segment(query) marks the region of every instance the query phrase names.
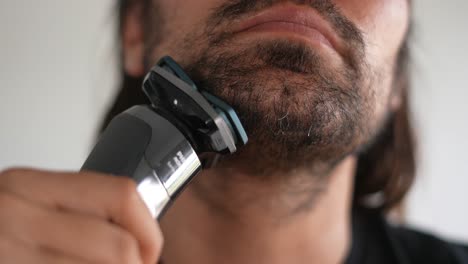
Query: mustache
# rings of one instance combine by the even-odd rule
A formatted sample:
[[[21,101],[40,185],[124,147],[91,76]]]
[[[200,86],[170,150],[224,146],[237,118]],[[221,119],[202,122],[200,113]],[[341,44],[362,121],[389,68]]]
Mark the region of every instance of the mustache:
[[[365,44],[363,34],[356,25],[344,16],[337,6],[330,0],[228,0],[220,6],[214,9],[212,15],[209,20],[209,24],[214,27],[223,23],[223,22],[238,19],[256,13],[282,3],[292,3],[298,5],[308,6],[316,10],[326,21],[330,23],[333,28],[339,36],[344,42],[348,43],[349,49],[353,48],[354,53],[358,52],[359,54],[353,54],[356,56],[363,56]]]

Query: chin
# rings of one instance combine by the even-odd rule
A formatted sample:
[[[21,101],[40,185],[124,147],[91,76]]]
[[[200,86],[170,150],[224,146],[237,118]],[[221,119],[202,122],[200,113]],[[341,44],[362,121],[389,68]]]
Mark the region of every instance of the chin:
[[[260,41],[250,41],[246,44],[232,43],[224,43],[205,50],[195,61],[187,64],[187,70],[199,86],[220,97],[236,110],[249,136],[249,144],[238,153],[228,158],[224,164],[251,164],[245,168],[252,168],[258,173],[273,170],[285,171],[307,166],[327,167],[323,164],[334,164],[359,148],[369,136],[367,132],[374,110],[370,106],[375,105],[363,81],[359,65],[350,68],[344,64],[338,65],[327,56],[302,42],[285,40],[268,39]]]

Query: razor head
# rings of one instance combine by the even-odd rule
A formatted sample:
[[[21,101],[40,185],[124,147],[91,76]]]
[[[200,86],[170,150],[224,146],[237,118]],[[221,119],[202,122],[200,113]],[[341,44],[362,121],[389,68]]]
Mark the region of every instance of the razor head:
[[[160,60],[158,64],[149,72],[144,81],[143,85],[143,89],[155,109],[172,115],[176,121],[190,133],[189,137],[197,152],[202,153],[206,152],[229,153],[234,153],[238,147],[246,144],[248,140],[246,133],[234,109],[222,100],[211,94],[198,88],[195,84],[177,63],[171,58],[167,56]]]

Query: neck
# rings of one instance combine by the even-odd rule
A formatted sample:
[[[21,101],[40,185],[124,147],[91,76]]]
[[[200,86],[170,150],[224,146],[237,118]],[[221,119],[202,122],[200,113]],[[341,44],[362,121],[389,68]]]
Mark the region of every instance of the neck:
[[[233,173],[219,175],[219,171],[209,170],[200,175],[178,199],[160,222],[165,238],[165,246],[162,258],[166,264],[177,263],[310,263],[337,264],[343,262],[347,255],[350,244],[350,216],[354,168],[356,164],[355,158],[349,157],[341,162],[328,176],[326,183],[321,183],[303,171],[289,177],[274,177],[281,180],[261,179]]]

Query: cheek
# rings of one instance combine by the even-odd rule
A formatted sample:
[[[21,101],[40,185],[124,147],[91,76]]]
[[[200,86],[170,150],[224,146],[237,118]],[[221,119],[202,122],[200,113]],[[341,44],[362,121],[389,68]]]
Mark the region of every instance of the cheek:
[[[369,62],[378,64],[393,61],[407,32],[409,19],[409,0],[338,0],[334,1],[345,15],[363,31],[366,43],[368,58]]]
[[[206,0],[204,1],[169,0],[160,0],[156,2],[156,4],[159,10],[159,14],[161,18],[155,20],[161,22],[163,31],[165,33],[164,40],[165,41],[172,38],[180,37],[188,32],[195,23],[200,20],[208,8],[206,5],[210,2]]]
[[[368,80],[375,91],[377,100],[375,106],[376,114],[380,116],[387,111],[388,107],[389,99],[393,84],[394,66],[402,43],[407,33],[410,13],[409,0],[335,0],[336,4],[347,18],[353,22],[363,33],[364,39],[366,46],[366,59],[371,71],[371,75],[375,77],[375,80]]]
[[[158,32],[152,32],[149,34],[164,34],[160,37],[161,41],[157,47],[153,47],[151,58],[156,59],[164,55],[170,55],[176,57],[183,45],[183,40],[188,36],[192,34],[199,34],[202,29],[203,31],[203,24],[212,9],[225,0],[198,0],[194,1],[180,0],[153,0],[158,9],[158,13],[161,17],[152,19],[155,23],[159,23],[161,25],[154,25],[159,29]]]
[[[198,28],[200,28],[200,23],[204,21],[209,14],[210,10],[214,7],[219,0],[199,0],[195,1],[179,0],[160,0],[156,2],[159,7],[165,31],[172,35],[182,36],[188,32]]]
[[[199,20],[205,16],[206,16],[209,11],[220,0],[199,0],[195,1],[179,0],[157,0],[156,4],[160,6],[162,13],[166,21],[165,22],[169,24],[173,24],[176,22],[180,24],[189,24],[195,20]]]

